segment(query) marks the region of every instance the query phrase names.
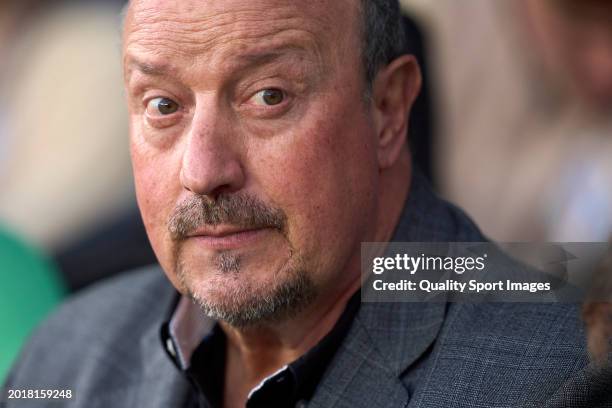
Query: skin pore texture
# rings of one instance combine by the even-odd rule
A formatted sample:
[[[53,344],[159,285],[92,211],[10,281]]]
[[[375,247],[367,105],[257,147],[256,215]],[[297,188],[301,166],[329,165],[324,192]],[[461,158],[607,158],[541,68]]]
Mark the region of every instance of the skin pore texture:
[[[379,70],[368,97],[362,58],[362,20],[359,0],[329,0],[302,3],[286,0],[165,1],[135,0],[130,3],[124,26],[123,63],[130,118],[130,144],[138,202],[151,244],[166,275],[179,292],[192,298],[208,315],[220,321],[228,339],[224,399],[225,407],[243,406],[249,391],[267,376],[305,353],[331,330],[352,294],[360,287],[360,246],[363,241],[388,241],[392,235],[408,192],[411,169],[410,155],[405,143],[409,110],[420,89],[420,69],[412,56],[401,56]]]

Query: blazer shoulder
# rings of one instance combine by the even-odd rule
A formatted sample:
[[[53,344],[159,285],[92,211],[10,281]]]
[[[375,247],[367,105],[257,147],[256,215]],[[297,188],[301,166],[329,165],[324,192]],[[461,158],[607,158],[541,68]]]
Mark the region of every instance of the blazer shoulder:
[[[138,373],[141,344],[144,338],[159,330],[176,296],[176,292],[159,267],[151,267],[120,275],[87,288],[70,298],[56,310],[34,331],[9,376],[7,385],[47,387],[81,383],[89,379],[104,376],[118,382],[134,378]]]
[[[580,305],[576,303],[560,303],[549,302],[535,303],[513,302],[492,302],[490,303],[470,303],[454,304],[450,307],[448,315],[449,324],[445,335],[452,339],[459,336],[464,338],[477,337],[514,339],[516,347],[522,348],[526,341],[545,343],[549,346],[538,349],[545,354],[548,349],[563,345],[572,345],[583,352],[586,346],[584,327],[580,315]]]
[[[53,327],[59,327],[71,330],[99,331],[102,327],[105,331],[120,329],[123,324],[134,324],[133,320],[149,322],[162,319],[165,311],[163,307],[169,307],[176,292],[164,275],[160,267],[156,266],[151,266],[122,274],[95,284],[81,291],[70,297],[51,314],[47,320],[41,326],[37,333]]]

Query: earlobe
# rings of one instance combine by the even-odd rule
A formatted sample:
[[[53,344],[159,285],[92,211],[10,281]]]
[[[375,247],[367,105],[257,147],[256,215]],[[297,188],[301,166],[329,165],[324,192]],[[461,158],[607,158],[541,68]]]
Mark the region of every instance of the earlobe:
[[[376,117],[378,141],[378,156],[379,168],[384,169],[390,167],[396,162],[403,147],[406,142],[406,136],[410,111],[415,100],[419,93],[421,85],[421,73],[415,57],[411,55],[404,55],[392,61],[388,66],[380,69],[373,86],[373,101]]]

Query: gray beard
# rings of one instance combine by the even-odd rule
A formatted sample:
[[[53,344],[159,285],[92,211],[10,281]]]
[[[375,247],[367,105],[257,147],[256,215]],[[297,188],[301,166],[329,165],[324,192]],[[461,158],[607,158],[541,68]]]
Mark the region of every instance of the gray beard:
[[[289,266],[281,275],[282,281],[260,288],[254,288],[242,274],[239,256],[226,253],[221,253],[218,258],[216,274],[224,279],[230,279],[241,282],[215,300],[193,290],[194,286],[189,284],[188,273],[179,261],[178,266],[178,276],[189,298],[197,304],[206,315],[212,319],[224,322],[236,328],[243,328],[276,323],[290,318],[296,315],[312,302],[317,293],[316,287],[305,270]]]

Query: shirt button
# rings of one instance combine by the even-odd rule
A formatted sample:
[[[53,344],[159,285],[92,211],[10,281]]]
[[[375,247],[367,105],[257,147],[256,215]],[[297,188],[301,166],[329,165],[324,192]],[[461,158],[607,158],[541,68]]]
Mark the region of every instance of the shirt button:
[[[166,341],[166,346],[167,350],[172,356],[176,358],[176,351],[174,345],[174,344],[171,339],[172,338],[167,338]]]

